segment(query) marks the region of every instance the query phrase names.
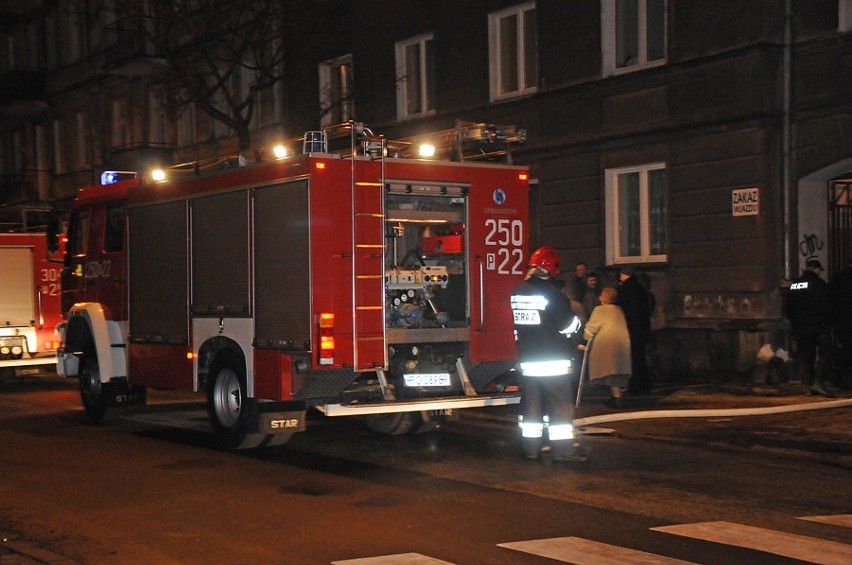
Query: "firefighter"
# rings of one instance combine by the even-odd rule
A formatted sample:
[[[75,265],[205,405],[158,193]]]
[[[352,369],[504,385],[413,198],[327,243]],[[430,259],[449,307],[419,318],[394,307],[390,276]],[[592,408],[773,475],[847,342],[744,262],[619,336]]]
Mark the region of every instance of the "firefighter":
[[[834,309],[829,286],[819,275],[822,270],[822,265],[817,259],[807,260],[805,269],[800,277],[792,281],[785,306],[785,313],[790,321],[793,337],[797,345],[797,359],[804,383],[808,385],[810,394],[834,397],[824,386],[831,353],[831,325]]]
[[[515,289],[511,297],[511,303],[523,385],[518,417],[523,450],[527,458],[538,459],[544,445],[546,433],[552,458],[557,461],[573,461],[586,459],[582,447],[576,439],[573,426],[572,380],[575,373],[573,353],[577,349],[570,337],[579,330],[580,322],[572,310],[570,302],[552,278],[560,273],[560,257],[553,248],[545,246],[538,249],[531,255],[525,280]]]

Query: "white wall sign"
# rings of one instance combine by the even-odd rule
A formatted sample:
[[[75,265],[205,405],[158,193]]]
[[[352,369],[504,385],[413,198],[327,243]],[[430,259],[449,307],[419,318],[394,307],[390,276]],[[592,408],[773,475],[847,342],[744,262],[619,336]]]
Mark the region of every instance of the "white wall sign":
[[[736,189],[732,190],[732,215],[735,216],[759,215],[759,189],[755,187],[751,188]]]

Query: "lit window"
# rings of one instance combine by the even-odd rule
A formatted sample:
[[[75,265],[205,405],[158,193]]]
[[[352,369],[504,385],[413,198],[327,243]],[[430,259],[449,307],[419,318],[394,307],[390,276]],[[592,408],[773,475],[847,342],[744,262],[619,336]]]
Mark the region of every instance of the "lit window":
[[[607,219],[606,242],[607,261],[611,264],[629,262],[661,262],[667,260],[666,248],[667,242],[667,198],[665,165],[662,162],[634,167],[606,170],[606,203]]]
[[[433,36],[430,34],[417,37],[397,44],[396,49],[397,79],[397,96],[398,118],[402,119],[434,113],[434,71]]]
[[[354,119],[354,106],[352,96],[352,55],[348,55],[321,63],[319,67],[320,102],[322,114],[321,121],[322,126],[345,122]]]
[[[623,71],[629,71],[664,64],[666,55],[666,0],[602,0],[602,39],[604,76]]]
[[[489,15],[489,37],[490,87],[492,100],[521,96],[535,92],[538,84],[538,65],[535,3],[528,3]]]

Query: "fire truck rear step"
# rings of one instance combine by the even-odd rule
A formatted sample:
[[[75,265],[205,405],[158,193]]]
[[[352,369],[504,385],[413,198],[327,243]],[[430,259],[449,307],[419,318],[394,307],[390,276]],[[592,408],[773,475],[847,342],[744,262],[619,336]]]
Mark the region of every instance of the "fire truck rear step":
[[[491,395],[445,397],[413,400],[409,399],[371,403],[349,404],[328,404],[317,408],[327,416],[359,416],[375,414],[406,412],[417,412],[427,410],[456,409],[501,406],[520,403],[520,394],[495,394]]]
[[[48,357],[32,357],[17,359],[4,360],[3,365],[5,367],[25,366],[46,365],[51,364],[55,365],[57,361],[55,354]]]

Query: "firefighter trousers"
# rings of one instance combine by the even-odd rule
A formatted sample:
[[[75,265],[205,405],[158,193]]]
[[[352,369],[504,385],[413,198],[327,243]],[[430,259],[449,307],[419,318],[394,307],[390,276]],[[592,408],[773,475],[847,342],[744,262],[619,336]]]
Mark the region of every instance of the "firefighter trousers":
[[[525,456],[536,459],[545,443],[545,437],[554,457],[570,456],[575,451],[575,436],[573,428],[574,410],[574,399],[572,395],[575,379],[572,375],[545,376],[524,376],[522,383],[522,395],[519,407],[519,425],[521,433],[521,443]]]

